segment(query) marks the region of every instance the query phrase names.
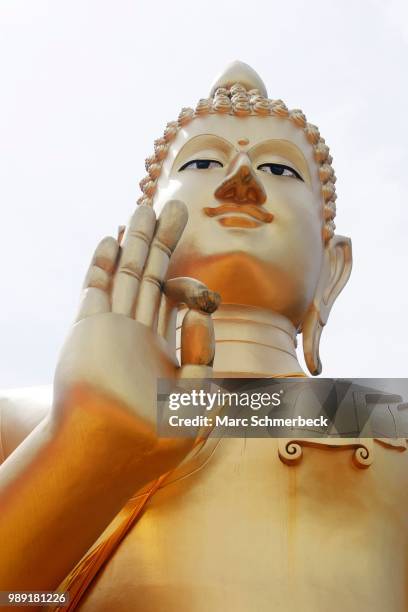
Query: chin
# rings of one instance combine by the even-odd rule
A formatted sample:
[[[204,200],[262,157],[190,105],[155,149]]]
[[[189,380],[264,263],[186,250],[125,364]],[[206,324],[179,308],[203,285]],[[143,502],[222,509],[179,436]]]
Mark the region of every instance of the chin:
[[[185,256],[176,254],[169,268],[168,278],[173,278],[177,276],[187,276],[195,278],[206,284],[208,288],[219,293],[223,303],[248,305],[271,310],[289,318],[296,327],[302,321],[312,296],[307,294],[299,277],[299,267],[295,266],[297,273],[293,274],[282,268],[260,260],[253,256],[243,252],[233,252],[214,254],[206,256],[191,252]]]

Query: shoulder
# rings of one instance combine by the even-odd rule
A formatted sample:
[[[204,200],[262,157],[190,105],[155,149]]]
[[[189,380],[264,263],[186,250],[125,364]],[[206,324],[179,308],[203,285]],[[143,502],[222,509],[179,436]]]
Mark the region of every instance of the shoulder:
[[[0,391],[0,463],[4,461],[13,451],[47,415],[50,411],[52,400],[52,386],[33,387]]]

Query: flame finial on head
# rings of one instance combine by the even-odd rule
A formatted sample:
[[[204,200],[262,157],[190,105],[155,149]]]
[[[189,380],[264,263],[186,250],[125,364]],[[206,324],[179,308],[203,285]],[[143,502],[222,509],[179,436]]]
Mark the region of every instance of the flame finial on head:
[[[233,84],[240,83],[248,90],[257,89],[261,95],[267,98],[268,96],[266,88],[264,83],[256,71],[252,67],[245,63],[237,60],[229,64],[223,72],[216,78],[211,87],[210,93],[210,97],[213,97],[218,88],[224,88],[229,89]]]

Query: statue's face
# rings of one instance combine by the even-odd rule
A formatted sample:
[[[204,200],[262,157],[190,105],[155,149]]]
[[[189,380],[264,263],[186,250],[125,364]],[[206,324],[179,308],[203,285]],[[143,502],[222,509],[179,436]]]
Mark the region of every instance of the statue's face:
[[[276,117],[241,117],[215,114],[193,120],[179,131],[171,146],[163,167],[153,205],[158,212],[169,199],[183,200],[189,209],[189,221],[171,262],[169,276],[193,276],[221,294],[223,303],[247,304],[270,309],[289,317],[296,326],[301,322],[312,299],[320,274],[324,250],[322,235],[323,219],[323,203],[317,165],[313,156],[313,149],[306,139],[304,132],[287,120]]]

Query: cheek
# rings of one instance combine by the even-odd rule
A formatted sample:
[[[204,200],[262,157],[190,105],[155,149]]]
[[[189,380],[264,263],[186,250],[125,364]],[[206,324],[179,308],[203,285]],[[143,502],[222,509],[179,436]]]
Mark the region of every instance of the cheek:
[[[186,203],[191,215],[195,210],[201,210],[203,206],[206,206],[214,202],[214,193],[222,178],[220,172],[216,169],[208,171],[192,171],[186,170],[180,176],[176,175],[169,178],[164,178],[160,180],[153,204],[157,214],[159,214],[166,202],[172,199],[179,199]]]
[[[305,184],[291,179],[285,180],[277,180],[269,181],[267,208],[274,214],[274,220],[268,229],[269,241],[267,258],[270,265],[276,268],[286,277],[292,279],[294,286],[297,286],[299,293],[304,295],[306,301],[312,298],[319,278],[323,257],[324,247],[322,234],[323,224],[323,207],[320,192],[316,194]]]
[[[323,227],[323,205],[320,194],[316,194],[303,183],[295,182],[290,179],[286,182],[278,183],[273,191],[268,193],[268,207],[274,215],[273,232],[283,243],[287,242],[287,249],[304,253],[307,259],[309,249],[312,256],[323,249],[322,231]]]
[[[173,180],[164,182],[159,185],[153,200],[153,207],[155,211],[157,216],[159,216],[164,206],[169,200],[176,199],[184,199],[180,195],[180,182]]]
[[[320,275],[324,249],[322,234],[323,223],[322,214],[322,206],[310,197],[287,200],[282,207],[281,203],[276,205],[274,233],[272,237],[270,259],[275,259],[275,263],[290,276],[294,279],[307,301],[311,299],[315,290]]]

